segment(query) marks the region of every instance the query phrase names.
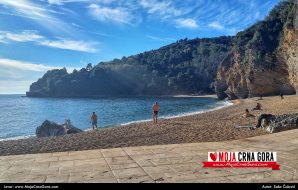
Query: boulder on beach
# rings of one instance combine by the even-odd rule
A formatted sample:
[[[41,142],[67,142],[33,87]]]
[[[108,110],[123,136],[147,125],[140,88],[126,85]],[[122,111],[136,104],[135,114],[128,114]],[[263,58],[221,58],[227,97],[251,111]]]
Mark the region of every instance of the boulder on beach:
[[[273,133],[291,129],[296,128],[298,128],[298,113],[295,113],[291,114],[276,115],[268,114],[263,114],[259,117],[257,126],[255,127],[257,128],[261,127],[262,128],[268,132]]]
[[[67,135],[68,134],[71,134],[83,132],[81,129],[74,127],[69,119],[68,118],[65,122],[65,124],[63,125],[66,130]]]
[[[37,138],[42,137],[59,136],[76,133],[82,132],[82,130],[77,128],[72,125],[71,126],[70,120],[66,120],[68,121],[63,125],[60,125],[54,122],[53,122],[46,120],[42,123],[42,125],[37,127],[36,132],[36,136],[39,137]]]

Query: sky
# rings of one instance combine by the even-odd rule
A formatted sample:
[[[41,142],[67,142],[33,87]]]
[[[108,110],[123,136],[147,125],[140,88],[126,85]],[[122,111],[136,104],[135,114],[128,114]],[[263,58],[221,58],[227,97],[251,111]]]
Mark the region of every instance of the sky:
[[[0,0],[0,94],[23,94],[29,90],[30,84],[40,78],[47,70],[66,67],[70,73],[75,68],[83,68],[89,63],[96,64],[102,61],[107,61],[132,55],[158,48],[185,38],[190,39],[194,38],[213,37],[225,35],[233,35],[260,20],[264,19],[268,13],[281,0]]]

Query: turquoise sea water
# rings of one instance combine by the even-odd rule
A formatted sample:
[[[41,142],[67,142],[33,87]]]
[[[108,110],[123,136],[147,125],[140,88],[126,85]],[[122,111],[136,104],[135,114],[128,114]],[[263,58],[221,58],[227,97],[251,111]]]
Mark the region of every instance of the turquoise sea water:
[[[22,95],[0,95],[0,140],[4,140],[24,138],[32,136],[35,136],[36,127],[40,125],[46,119],[61,124],[63,123],[65,119],[70,119],[73,125],[84,130],[87,130],[91,128],[90,121],[90,117],[93,111],[95,111],[99,118],[99,127],[109,127],[123,125],[135,122],[145,121],[151,119],[151,109],[154,102],[158,101],[161,107],[160,114],[160,118],[178,117],[176,116],[188,115],[222,107],[227,105],[230,103],[212,98],[186,97],[148,97],[144,98],[139,97],[135,98],[111,98],[89,99],[67,99],[45,98],[29,98]]]

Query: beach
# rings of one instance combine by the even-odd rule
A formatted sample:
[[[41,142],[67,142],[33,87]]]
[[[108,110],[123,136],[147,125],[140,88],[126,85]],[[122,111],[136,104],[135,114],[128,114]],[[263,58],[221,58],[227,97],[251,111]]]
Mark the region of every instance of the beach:
[[[255,125],[257,121],[258,116],[263,113],[278,114],[294,113],[298,111],[298,96],[295,95],[291,96],[285,96],[282,101],[279,96],[271,97],[263,97],[263,100],[257,100],[260,98],[254,98],[242,100],[234,100],[231,106],[209,112],[193,115],[160,120],[158,126],[153,126],[152,122],[134,123],[129,125],[110,128],[104,128],[81,133],[56,137],[42,138],[33,138],[5,141],[0,142],[0,155],[32,154],[37,153],[55,152],[84,150],[136,146],[173,144],[204,142],[214,142],[225,141],[263,135],[268,133],[261,129],[250,130],[248,129],[238,129],[234,126],[241,125]],[[255,118],[244,119],[240,116],[244,114],[245,109],[251,110],[255,107],[257,102],[262,103],[262,110],[256,111],[251,111]]]

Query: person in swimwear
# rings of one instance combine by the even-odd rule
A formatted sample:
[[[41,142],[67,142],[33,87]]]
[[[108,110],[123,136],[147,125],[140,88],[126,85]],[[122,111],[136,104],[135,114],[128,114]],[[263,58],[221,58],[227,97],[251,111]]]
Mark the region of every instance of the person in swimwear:
[[[95,112],[93,112],[93,114],[91,116],[90,121],[92,124],[93,129],[97,128],[97,122],[98,118]]]
[[[158,119],[158,115],[160,108],[160,104],[159,106],[158,102],[155,102],[155,105],[154,103],[152,108],[153,112],[153,123],[156,124],[157,124]]]
[[[247,118],[252,117],[256,117],[254,115],[250,113],[248,109],[246,109],[244,115],[243,113],[242,117]]]

